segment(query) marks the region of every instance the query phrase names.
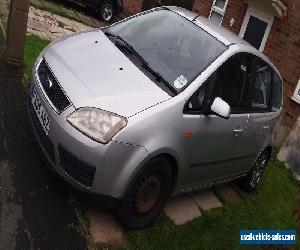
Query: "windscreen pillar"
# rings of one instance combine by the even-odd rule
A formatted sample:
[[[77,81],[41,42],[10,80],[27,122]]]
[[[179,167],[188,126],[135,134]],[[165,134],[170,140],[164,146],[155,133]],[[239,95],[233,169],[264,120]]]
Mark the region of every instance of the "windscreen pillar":
[[[23,58],[25,43],[27,27],[28,15],[29,10],[30,0],[11,0],[10,5],[10,10],[8,22],[7,35],[7,44],[6,57],[6,61],[9,65],[20,66],[23,64]]]

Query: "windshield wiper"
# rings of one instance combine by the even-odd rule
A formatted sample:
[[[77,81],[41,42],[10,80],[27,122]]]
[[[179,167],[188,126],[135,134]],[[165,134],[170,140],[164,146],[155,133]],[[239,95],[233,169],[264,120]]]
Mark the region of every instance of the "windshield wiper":
[[[122,47],[126,49],[129,53],[134,55],[142,64],[143,69],[144,68],[150,73],[154,76],[157,81],[161,82],[170,90],[175,94],[177,94],[177,90],[172,86],[162,77],[160,73],[154,70],[150,67],[148,62],[134,49],[132,45],[131,45],[125,40],[120,36],[113,33],[109,31],[105,31],[104,34],[109,37],[115,38],[115,43],[116,41],[117,45]]]

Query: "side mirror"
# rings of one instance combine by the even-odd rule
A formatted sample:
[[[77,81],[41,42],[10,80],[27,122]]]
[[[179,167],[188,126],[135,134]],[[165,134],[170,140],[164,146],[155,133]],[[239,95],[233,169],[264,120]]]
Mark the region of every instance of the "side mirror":
[[[211,106],[211,111],[217,115],[223,118],[228,119],[230,117],[231,109],[228,103],[227,103],[220,98],[218,97],[216,97]]]

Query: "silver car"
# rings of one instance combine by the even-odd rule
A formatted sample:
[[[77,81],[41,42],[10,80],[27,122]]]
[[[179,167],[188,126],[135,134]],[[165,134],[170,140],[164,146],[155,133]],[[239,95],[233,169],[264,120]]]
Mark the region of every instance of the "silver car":
[[[174,7],[163,7],[150,10],[103,28],[77,34],[56,41],[43,51],[34,67],[29,96],[29,114],[35,137],[45,159],[51,169],[72,185],[117,208],[120,220],[126,226],[133,229],[141,229],[151,224],[160,214],[169,196],[204,188],[236,179],[248,191],[253,190],[259,182],[271,153],[274,130],[281,114],[282,98],[282,79],[277,69],[268,58],[239,37],[193,12]]]

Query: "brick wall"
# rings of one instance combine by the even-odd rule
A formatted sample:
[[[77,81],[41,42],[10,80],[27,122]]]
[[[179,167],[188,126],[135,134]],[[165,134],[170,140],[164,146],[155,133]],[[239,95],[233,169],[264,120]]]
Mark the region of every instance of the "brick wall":
[[[143,0],[123,0],[124,8],[132,14],[137,14],[135,13],[141,12],[142,8]]]
[[[203,16],[208,17],[210,13],[211,7],[213,3],[213,0],[195,0],[194,3],[193,7],[193,11],[194,11],[198,13]]]
[[[226,10],[225,15],[223,19],[222,25],[225,27],[230,29],[237,34],[239,34],[244,18],[247,8],[248,5],[242,0],[229,0]],[[233,26],[230,27],[230,21],[233,17],[234,18],[234,22]]]
[[[287,8],[288,6],[288,16],[283,18],[275,18],[264,52],[273,62],[277,66],[283,77],[284,81],[284,99],[283,118],[282,125],[291,128],[300,114],[300,104],[295,102],[290,98],[293,94],[298,81],[300,77],[300,1],[288,1]]]

